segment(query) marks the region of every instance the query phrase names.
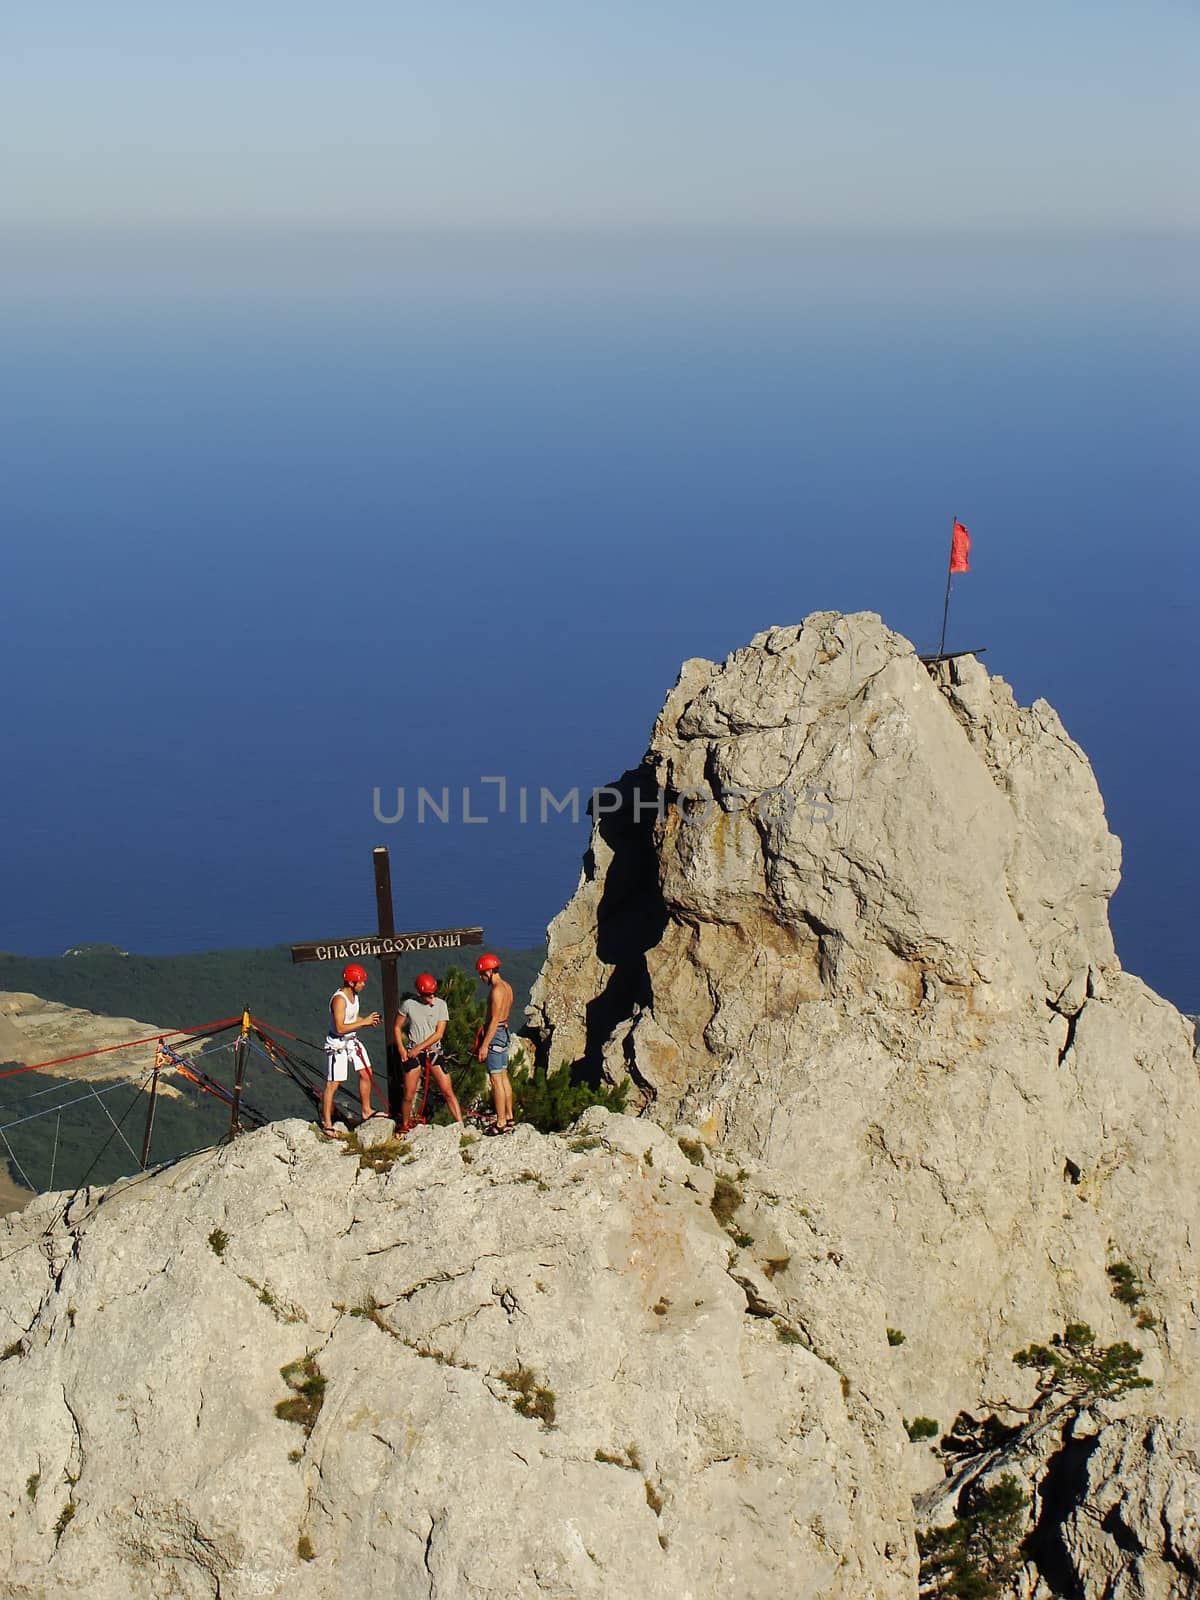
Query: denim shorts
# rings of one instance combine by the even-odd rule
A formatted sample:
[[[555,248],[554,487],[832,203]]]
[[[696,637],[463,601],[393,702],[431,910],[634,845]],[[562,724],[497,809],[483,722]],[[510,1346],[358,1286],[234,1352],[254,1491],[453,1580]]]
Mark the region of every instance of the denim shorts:
[[[489,1074],[495,1074],[505,1071],[508,1065],[508,1053],[510,1045],[510,1030],[506,1024],[499,1024],[490,1044],[486,1060],[486,1067]]]

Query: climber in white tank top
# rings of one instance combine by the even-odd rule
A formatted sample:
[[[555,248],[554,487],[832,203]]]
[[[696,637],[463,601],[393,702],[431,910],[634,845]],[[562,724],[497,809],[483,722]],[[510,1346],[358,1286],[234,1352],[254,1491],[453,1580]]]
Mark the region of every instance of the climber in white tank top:
[[[381,1020],[378,1011],[360,1018],[360,995],[366,984],[367,974],[361,966],[352,963],[343,972],[343,987],[335,992],[330,1001],[330,1025],[324,1044],[327,1062],[326,1082],[322,1097],[321,1131],[328,1138],[337,1137],[333,1125],[333,1106],[337,1085],[347,1080],[352,1065],[356,1073],[363,1120],[382,1114],[372,1109],[371,1096],[373,1076],[368,1055],[357,1034],[359,1029],[378,1026]]]

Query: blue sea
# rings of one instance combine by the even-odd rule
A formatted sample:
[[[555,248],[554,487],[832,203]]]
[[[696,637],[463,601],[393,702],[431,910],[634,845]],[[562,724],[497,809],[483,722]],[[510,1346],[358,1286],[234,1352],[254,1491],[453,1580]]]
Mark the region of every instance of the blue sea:
[[[951,518],[972,529],[972,573],[956,582],[947,646],[979,646],[1024,702],[1044,695],[1092,758],[1126,862],[1112,914],[1122,961],[1183,1008],[1200,1011],[1197,690],[1197,241],[1178,238],[457,233],[422,236],[11,234],[0,240],[6,777],[0,809],[0,948],[41,955],[93,940],[156,953],[355,935],[374,927],[371,847],[389,844],[401,928],[482,923],[494,943],[532,945],[575,886],[587,823],[539,800],[586,793],[635,763],[683,658],[722,657],[757,631],[818,609],[873,610],[928,651],[938,640]]]

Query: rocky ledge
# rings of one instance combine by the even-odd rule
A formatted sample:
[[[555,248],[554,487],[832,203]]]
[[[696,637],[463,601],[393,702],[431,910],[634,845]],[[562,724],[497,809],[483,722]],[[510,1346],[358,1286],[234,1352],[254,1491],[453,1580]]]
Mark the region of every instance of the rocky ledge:
[[[22,1418],[0,1465],[0,1559],[10,1600],[77,1594],[95,1600],[256,1595],[705,1596],[745,1590],[760,1596],[910,1596],[916,1572],[905,1457],[911,1449],[888,1395],[884,1313],[820,1223],[797,1205],[788,1186],[680,1144],[653,1124],[593,1109],[568,1135],[477,1139],[440,1128],[366,1149],[321,1141],[307,1123],[279,1123],[174,1168],[72,1199],[44,1195],[0,1227],[0,1391],[7,1416]]]

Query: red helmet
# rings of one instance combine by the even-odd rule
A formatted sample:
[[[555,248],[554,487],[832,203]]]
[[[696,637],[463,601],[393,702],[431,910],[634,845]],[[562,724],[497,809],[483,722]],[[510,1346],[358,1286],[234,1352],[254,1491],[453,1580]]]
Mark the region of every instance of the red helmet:
[[[423,995],[431,995],[435,994],[438,986],[435,978],[430,973],[421,973],[416,977],[415,986],[417,993]]]
[[[344,968],[342,976],[344,984],[360,983],[367,983],[368,974],[360,964],[349,964]]]
[[[479,957],[476,963],[476,971],[481,975],[499,970],[501,964],[499,958],[491,953],[485,953]]]

